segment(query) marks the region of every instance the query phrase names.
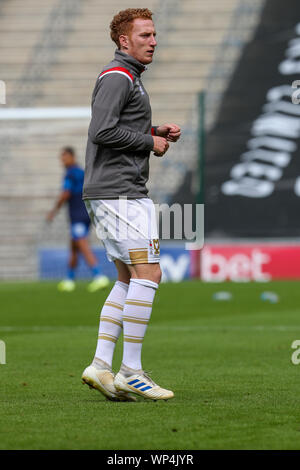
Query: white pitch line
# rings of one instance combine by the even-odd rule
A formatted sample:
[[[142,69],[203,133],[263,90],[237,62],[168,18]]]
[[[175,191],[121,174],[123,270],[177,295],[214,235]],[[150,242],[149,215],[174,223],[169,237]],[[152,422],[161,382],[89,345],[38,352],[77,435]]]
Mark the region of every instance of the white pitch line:
[[[183,326],[162,325],[150,324],[150,329],[181,331],[207,330],[218,331],[226,330],[237,331],[247,331],[251,330],[256,331],[291,331],[300,330],[300,325],[279,325],[265,326],[261,325],[241,326],[228,326],[224,325],[212,326],[205,325]],[[26,327],[4,326],[0,326],[0,333],[11,332],[42,332],[78,330],[79,331],[98,331],[98,326],[93,326],[75,325],[73,326],[36,326]]]

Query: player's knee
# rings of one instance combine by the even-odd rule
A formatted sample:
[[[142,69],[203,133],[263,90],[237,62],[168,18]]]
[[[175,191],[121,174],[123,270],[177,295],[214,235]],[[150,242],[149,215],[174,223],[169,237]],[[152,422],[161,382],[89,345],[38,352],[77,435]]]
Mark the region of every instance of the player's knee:
[[[118,281],[128,284],[130,283],[130,278],[131,280],[129,273],[127,274],[123,273],[118,275]]]
[[[149,264],[147,269],[145,273],[144,269],[142,272],[136,272],[137,276],[136,277],[140,279],[146,279],[155,283],[158,284],[160,283],[162,274],[159,264]]]
[[[159,264],[153,264],[149,263],[146,267],[144,264],[141,268],[137,265],[131,268],[131,277],[132,279],[136,279],[143,280],[143,279],[151,281],[157,284],[159,284],[161,280],[162,274],[161,269]]]
[[[115,260],[115,265],[118,272],[118,279],[119,281],[124,283],[129,284],[131,276],[130,272],[128,268],[124,263],[119,260]]]
[[[155,277],[154,282],[156,282],[156,284],[159,284],[161,280],[162,273],[159,265],[158,265],[155,271]]]
[[[158,284],[161,282],[162,273],[161,269],[159,265],[158,265],[153,269],[152,276],[152,281]]]

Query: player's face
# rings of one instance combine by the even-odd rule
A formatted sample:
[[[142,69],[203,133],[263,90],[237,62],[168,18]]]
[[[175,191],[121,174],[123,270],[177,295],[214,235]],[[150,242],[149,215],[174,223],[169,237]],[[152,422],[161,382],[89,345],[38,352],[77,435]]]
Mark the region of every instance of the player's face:
[[[132,29],[129,35],[124,37],[127,38],[125,51],[132,56],[141,63],[145,65],[151,63],[153,59],[155,48],[157,44],[156,39],[156,33],[154,25],[152,20],[136,19],[133,22]]]
[[[74,163],[74,156],[71,154],[67,152],[63,152],[61,155],[61,161],[64,167],[66,167],[66,168],[73,165]]]

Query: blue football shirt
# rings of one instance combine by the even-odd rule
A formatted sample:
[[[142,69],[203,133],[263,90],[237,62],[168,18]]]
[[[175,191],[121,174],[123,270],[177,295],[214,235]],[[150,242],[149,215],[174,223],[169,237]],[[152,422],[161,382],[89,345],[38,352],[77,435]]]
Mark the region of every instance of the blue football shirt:
[[[90,219],[88,214],[84,203],[82,199],[82,191],[83,187],[84,173],[83,169],[76,165],[75,165],[68,168],[65,174],[63,182],[63,190],[68,190],[70,193],[70,198],[68,201],[69,211],[69,215],[71,223],[78,222],[82,222],[89,223]]]

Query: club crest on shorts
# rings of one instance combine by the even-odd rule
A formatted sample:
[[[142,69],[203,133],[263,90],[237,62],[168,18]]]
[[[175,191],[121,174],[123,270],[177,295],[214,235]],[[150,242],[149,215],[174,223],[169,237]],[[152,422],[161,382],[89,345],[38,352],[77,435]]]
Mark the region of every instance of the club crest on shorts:
[[[153,239],[149,241],[150,253],[151,254],[158,255],[160,254],[160,250],[159,239]]]

